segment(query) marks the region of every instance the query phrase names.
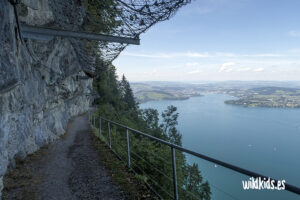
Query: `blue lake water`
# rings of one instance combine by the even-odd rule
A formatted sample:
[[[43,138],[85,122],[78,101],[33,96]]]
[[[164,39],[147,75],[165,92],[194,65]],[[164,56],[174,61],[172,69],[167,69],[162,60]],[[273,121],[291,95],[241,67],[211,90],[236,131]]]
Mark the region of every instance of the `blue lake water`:
[[[140,105],[141,108],[156,108],[160,113],[170,105],[177,106],[179,114],[178,128],[182,135],[183,146],[192,150],[246,169],[281,180],[285,180],[288,183],[300,187],[300,109],[266,108],[249,108],[238,106],[225,104],[223,101],[234,98],[228,95],[218,94],[205,94],[205,96],[199,97],[194,97],[184,101],[168,100],[146,102]],[[261,199],[287,200],[300,199],[300,196],[292,194],[286,191],[262,190],[243,190],[242,184],[242,180],[249,180],[249,177],[240,174],[224,168],[191,156],[187,156],[188,162],[198,164],[204,178],[209,181],[211,187],[213,200],[240,199],[244,200]]]

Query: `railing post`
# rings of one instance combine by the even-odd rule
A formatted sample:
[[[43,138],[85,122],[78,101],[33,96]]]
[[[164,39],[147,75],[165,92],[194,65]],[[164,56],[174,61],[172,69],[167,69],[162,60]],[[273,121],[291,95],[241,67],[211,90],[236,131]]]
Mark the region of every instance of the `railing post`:
[[[109,146],[111,149],[111,140],[110,127],[110,123],[108,120],[108,138]]]
[[[130,143],[129,139],[128,128],[126,128],[126,132],[127,144],[127,149],[128,163],[128,164],[129,169],[131,164],[130,161],[131,163],[130,158]]]
[[[101,124],[101,116],[99,116],[99,139],[101,136],[101,131],[102,133],[101,127],[102,129]]]
[[[173,179],[174,199],[177,200],[178,200],[177,180],[176,165],[176,160],[175,151],[174,147],[171,147],[172,159],[172,163],[173,175]]]

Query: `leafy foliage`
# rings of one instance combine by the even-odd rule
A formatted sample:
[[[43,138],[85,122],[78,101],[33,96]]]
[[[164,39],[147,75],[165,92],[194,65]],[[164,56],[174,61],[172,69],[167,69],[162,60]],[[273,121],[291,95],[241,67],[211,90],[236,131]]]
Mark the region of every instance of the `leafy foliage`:
[[[177,108],[173,106],[169,106],[161,115],[162,122],[160,123],[158,110],[148,109],[140,110],[134,97],[129,83],[124,75],[119,82],[115,67],[109,63],[118,56],[121,51],[128,45],[103,42],[86,42],[85,45],[88,54],[93,56],[90,63],[94,66],[94,73],[98,74],[94,81],[94,88],[98,93],[101,98],[95,99],[98,106],[97,116],[101,116],[128,126],[129,127],[146,132],[151,135],[178,145],[182,145],[181,136],[176,127],[178,117]],[[177,10],[192,0],[112,0],[85,0],[87,15],[85,23],[85,30],[100,33],[110,34],[118,36],[137,37],[158,22],[166,20],[176,13]],[[170,147],[131,132],[130,137],[131,168],[138,173],[137,177],[144,181],[165,199],[173,199],[173,190],[171,156]],[[176,157],[177,175],[180,199],[210,199],[210,188],[208,182],[203,183],[203,179],[197,165],[189,165],[183,153],[176,150]],[[102,124],[103,135],[101,138],[107,141],[111,140],[112,148],[122,159],[126,160],[127,152],[125,132],[124,128],[120,128],[109,124]],[[111,139],[108,136],[108,130],[110,130]]]
[[[136,111],[137,109],[137,104],[134,98],[134,96],[132,90],[128,81],[127,81],[125,76],[123,75],[120,83],[121,95],[122,99],[126,104],[126,108],[127,110],[131,110]]]
[[[181,135],[177,130],[176,125],[178,124],[177,120],[179,115],[179,113],[175,113],[177,110],[177,108],[171,105],[172,106],[168,106],[167,110],[165,110],[162,114],[163,122],[165,122],[160,125],[161,129],[162,127],[163,133],[164,134],[168,136],[170,142],[181,146],[181,140],[182,136]]]
[[[177,108],[171,105],[161,114],[161,124],[158,111],[154,109],[139,109],[138,105],[135,100],[129,83],[124,75],[119,82],[115,67],[111,65],[103,70],[99,77],[94,80],[94,89],[98,92],[100,97],[96,102],[98,106],[98,114],[105,118],[127,125],[127,126],[147,133],[151,135],[178,145],[182,144],[182,137],[177,128],[179,113],[177,113]],[[130,136],[132,168],[138,173],[140,178],[146,182],[164,198],[168,199],[172,198],[173,192],[171,156],[170,147],[144,137],[131,133]],[[186,160],[185,156],[182,152],[176,151],[176,157],[177,175],[180,199],[201,199],[206,200],[210,199],[210,187],[208,181],[204,182],[200,171],[197,164],[189,165]],[[127,152],[125,130],[115,126],[111,126],[111,138],[113,150],[125,160],[127,159]],[[104,135],[103,139],[108,140],[108,130],[106,125],[103,125],[102,130]]]

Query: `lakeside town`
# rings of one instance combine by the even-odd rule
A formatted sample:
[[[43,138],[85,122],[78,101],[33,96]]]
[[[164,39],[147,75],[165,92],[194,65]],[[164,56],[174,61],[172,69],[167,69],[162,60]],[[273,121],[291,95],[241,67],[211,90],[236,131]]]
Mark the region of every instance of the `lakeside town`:
[[[150,82],[148,83],[132,83],[133,92],[138,102],[143,103],[148,101],[161,100],[184,100],[196,96],[200,96],[206,93],[212,93],[227,94],[237,98],[237,99],[224,101],[223,103],[248,107],[268,107],[291,108],[300,108],[300,87],[296,84],[289,84],[277,82],[265,83],[254,83],[250,82],[246,83],[233,82],[217,83],[195,84],[168,82]]]

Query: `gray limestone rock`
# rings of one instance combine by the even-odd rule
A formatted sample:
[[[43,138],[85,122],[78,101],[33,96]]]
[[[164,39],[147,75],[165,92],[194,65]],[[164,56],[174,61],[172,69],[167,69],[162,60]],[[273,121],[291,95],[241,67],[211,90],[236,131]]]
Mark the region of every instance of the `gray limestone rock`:
[[[23,157],[34,152],[44,145],[58,138],[65,133],[68,121],[71,117],[87,111],[89,109],[92,99],[90,95],[92,86],[92,79],[78,79],[78,76],[86,76],[82,70],[83,66],[78,61],[76,53],[76,47],[80,46],[76,40],[65,38],[57,38],[47,41],[28,40],[23,43],[19,40],[13,7],[7,0],[0,1],[0,120],[0,200],[3,187],[2,178],[7,171],[8,167],[13,164],[16,157]],[[81,4],[81,0],[76,1],[70,0],[22,0],[18,8],[19,17],[21,22],[32,25],[45,26],[50,23],[55,26],[62,27],[73,30],[79,29],[83,22],[84,14],[84,10]]]

